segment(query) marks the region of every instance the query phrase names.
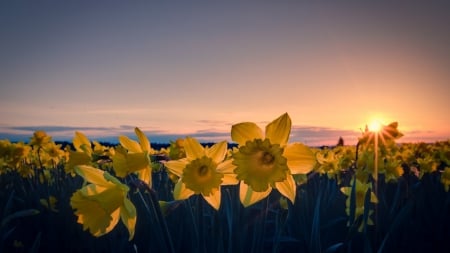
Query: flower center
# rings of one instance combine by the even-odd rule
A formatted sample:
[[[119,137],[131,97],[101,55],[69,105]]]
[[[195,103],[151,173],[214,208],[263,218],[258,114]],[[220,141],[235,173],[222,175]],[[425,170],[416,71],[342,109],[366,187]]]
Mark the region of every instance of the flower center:
[[[236,173],[239,180],[243,180],[247,184],[255,191],[266,191],[270,184],[273,187],[275,182],[280,182],[286,179],[286,174],[289,170],[287,166],[287,160],[283,155],[282,157],[283,149],[277,144],[271,144],[269,139],[254,139],[256,140],[246,142],[246,145],[240,147],[238,152],[234,154],[234,159],[233,164],[237,166],[234,172]]]
[[[197,194],[201,193],[205,196],[209,196],[212,192],[218,190],[220,185],[222,181],[223,174],[216,171],[217,166],[215,162],[210,158],[206,156],[202,157],[194,160],[187,164],[183,172],[182,180],[185,184],[187,188],[191,189],[193,191]]]
[[[203,165],[199,167],[198,170],[198,175],[201,177],[206,176],[208,174],[209,170],[209,168],[205,165]]]

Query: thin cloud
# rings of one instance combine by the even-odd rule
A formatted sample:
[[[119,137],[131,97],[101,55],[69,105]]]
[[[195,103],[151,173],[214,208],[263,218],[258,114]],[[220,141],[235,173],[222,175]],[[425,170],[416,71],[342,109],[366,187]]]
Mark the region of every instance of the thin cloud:
[[[134,132],[135,126],[127,125],[123,125],[116,127],[84,127],[62,126],[54,126],[48,125],[46,126],[0,126],[0,139],[8,139],[12,141],[19,141],[28,142],[33,134],[35,130],[43,130],[53,137],[53,141],[72,141],[75,131],[83,132],[90,140],[106,142],[117,144],[119,135],[125,135],[132,139],[136,140],[137,138]],[[312,126],[293,126],[291,130],[290,142],[301,142],[309,146],[334,146],[342,136],[346,145],[355,145],[361,135],[361,131]],[[193,132],[177,133],[151,128],[139,127],[148,137],[151,143],[168,143],[179,138],[184,138],[188,136],[193,137],[204,143],[224,141],[232,142],[229,130],[225,131],[218,130],[214,128],[201,129]],[[404,132],[404,136],[398,140],[399,143],[406,142],[434,142],[440,140],[446,140],[450,139],[449,134],[439,134],[432,131],[411,131]]]

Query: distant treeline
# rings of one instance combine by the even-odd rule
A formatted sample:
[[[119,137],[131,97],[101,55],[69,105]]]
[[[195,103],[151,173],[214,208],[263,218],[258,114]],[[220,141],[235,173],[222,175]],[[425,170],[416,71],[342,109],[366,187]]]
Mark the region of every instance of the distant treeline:
[[[162,148],[168,148],[170,145],[170,143],[151,143],[151,147],[156,150],[160,150]],[[55,141],[56,144],[61,144],[61,147],[64,148],[69,145],[71,149],[74,149],[73,143],[66,141]],[[104,146],[111,147],[117,146],[119,143],[104,142],[100,141],[99,142],[100,144]],[[206,146],[211,146],[215,144],[216,143],[210,142],[206,142],[208,143],[201,143],[201,145]],[[231,148],[239,146],[235,143],[228,143],[228,148]]]

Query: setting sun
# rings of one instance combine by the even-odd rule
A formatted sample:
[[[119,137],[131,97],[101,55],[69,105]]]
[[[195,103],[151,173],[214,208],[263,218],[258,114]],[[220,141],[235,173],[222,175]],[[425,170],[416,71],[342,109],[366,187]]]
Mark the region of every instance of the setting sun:
[[[379,120],[374,120],[368,125],[369,131],[374,132],[379,132],[381,130],[382,126],[382,125]]]

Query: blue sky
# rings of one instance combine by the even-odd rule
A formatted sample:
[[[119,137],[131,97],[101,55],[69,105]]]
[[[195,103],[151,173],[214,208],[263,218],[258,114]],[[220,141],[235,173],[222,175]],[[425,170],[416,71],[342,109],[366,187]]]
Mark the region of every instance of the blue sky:
[[[386,1],[363,3],[356,1],[317,3],[294,1],[228,1],[219,3],[214,1],[136,1],[130,2],[96,1],[1,1],[0,6],[0,30],[2,37],[0,44],[0,138],[23,138],[38,129],[44,129],[56,139],[71,139],[76,130],[85,132],[91,139],[116,138],[120,134],[132,134],[135,126],[140,127],[153,141],[164,142],[176,137],[195,136],[206,142],[229,138],[231,124],[247,121],[257,122],[261,127],[287,111],[293,120],[292,141],[301,141],[311,145],[334,144],[340,136],[354,144],[363,126],[375,117],[387,124],[397,120],[405,141],[432,141],[450,138],[449,94],[450,44],[450,4],[444,1],[393,3]]]

